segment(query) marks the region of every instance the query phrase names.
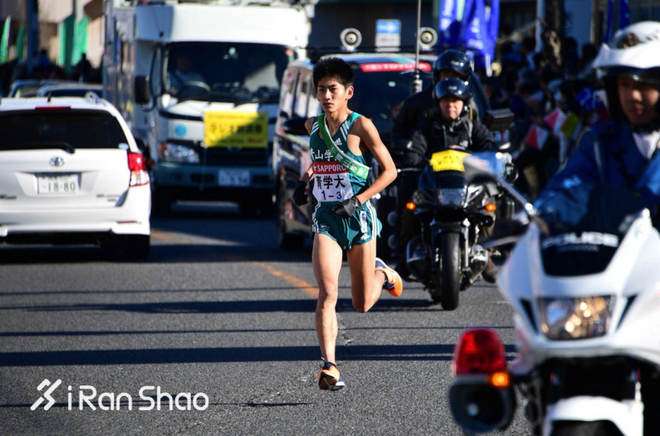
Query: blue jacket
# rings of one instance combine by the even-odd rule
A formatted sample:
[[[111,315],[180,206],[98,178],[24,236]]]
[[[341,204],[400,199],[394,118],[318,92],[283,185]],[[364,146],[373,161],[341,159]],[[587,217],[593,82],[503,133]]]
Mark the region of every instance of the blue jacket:
[[[644,204],[654,212],[660,205],[660,152],[656,152],[650,161],[640,153],[632,135],[632,130],[628,124],[608,122],[596,125],[583,136],[577,149],[564,168],[551,179],[535,203],[541,210],[554,209],[551,205],[557,201],[567,201],[582,206],[576,188],[581,185],[601,185],[627,189],[639,194]]]

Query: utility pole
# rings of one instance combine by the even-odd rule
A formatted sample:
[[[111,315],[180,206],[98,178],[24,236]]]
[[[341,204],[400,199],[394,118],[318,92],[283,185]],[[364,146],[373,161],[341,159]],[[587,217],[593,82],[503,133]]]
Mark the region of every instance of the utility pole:
[[[27,68],[28,74],[32,73],[34,67],[34,63],[39,51],[39,23],[38,4],[38,0],[26,0],[25,6],[26,4],[27,37],[28,43],[27,58]]]

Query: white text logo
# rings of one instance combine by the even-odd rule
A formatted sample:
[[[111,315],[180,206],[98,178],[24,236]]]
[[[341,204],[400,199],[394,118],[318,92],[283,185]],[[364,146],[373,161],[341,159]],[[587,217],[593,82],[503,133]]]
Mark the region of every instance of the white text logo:
[[[49,410],[56,402],[51,395],[56,388],[63,382],[59,379],[52,383],[47,379],[44,379],[37,388],[40,392],[47,386],[51,386],[32,404],[31,409],[32,411],[36,410],[46,399],[49,402],[44,406],[44,410]]]
[[[180,392],[175,394],[171,394],[163,390],[158,386],[141,386],[136,397],[127,392],[100,392],[93,385],[81,385],[76,388],[70,385],[67,388],[67,409],[111,411],[128,410],[150,411],[154,410],[203,411],[209,408],[209,398],[207,394],[203,393]],[[31,406],[32,411],[36,410],[44,401],[48,400],[43,409],[48,410],[57,402],[51,395],[62,382],[60,378],[52,384],[48,379],[44,379],[37,389],[41,391],[48,386],[47,390]]]

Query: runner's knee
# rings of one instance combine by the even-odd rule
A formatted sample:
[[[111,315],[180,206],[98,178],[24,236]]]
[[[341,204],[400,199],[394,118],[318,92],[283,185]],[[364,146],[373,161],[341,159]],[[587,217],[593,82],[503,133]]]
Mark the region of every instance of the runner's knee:
[[[338,288],[335,286],[331,287],[322,287],[319,289],[318,302],[318,306],[321,307],[332,306],[336,305],[338,298]]]

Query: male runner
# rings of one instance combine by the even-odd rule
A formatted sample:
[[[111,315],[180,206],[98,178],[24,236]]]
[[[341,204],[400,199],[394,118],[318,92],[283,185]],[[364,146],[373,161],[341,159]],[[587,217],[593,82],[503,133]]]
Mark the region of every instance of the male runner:
[[[403,290],[401,277],[376,256],[376,239],[382,227],[369,200],[396,179],[396,168],[372,121],[348,108],[348,102],[353,95],[354,72],[346,62],[338,58],[328,58],[320,61],[314,68],[313,77],[317,98],[323,107],[323,115],[306,121],[306,127],[310,135],[310,149],[312,164],[303,177],[303,182],[313,179],[313,195],[316,202],[312,218],[314,235],[313,250],[313,268],[319,287],[319,294],[316,309],[316,329],[321,348],[322,364],[319,376],[319,388],[325,390],[337,390],[345,386],[336,363],[335,349],[338,329],[336,310],[339,276],[342,265],[342,253],[346,250],[351,277],[352,305],[358,312],[367,312],[378,300],[384,287],[394,296],[400,296]],[[367,182],[369,170],[362,155],[362,150],[368,150],[379,163],[380,173],[371,185]],[[299,183],[297,197],[304,192],[306,183]]]

